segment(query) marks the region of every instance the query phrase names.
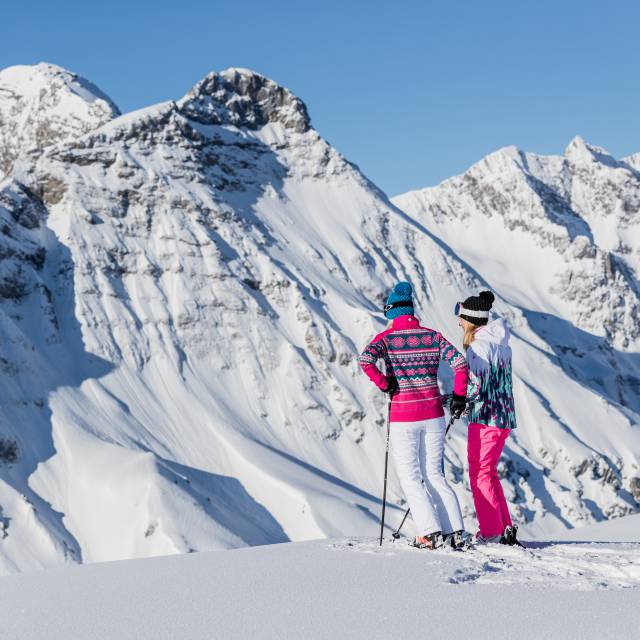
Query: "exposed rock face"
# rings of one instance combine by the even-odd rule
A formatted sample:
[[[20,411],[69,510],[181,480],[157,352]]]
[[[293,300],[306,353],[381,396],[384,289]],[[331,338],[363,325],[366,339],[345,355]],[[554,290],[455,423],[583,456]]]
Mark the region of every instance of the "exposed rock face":
[[[38,274],[44,266],[46,251],[39,240],[38,234],[33,231],[40,227],[44,212],[44,207],[30,191],[21,185],[13,184],[0,192],[0,299],[18,301],[26,297],[38,287],[43,287]]]
[[[81,560],[93,561],[370,531],[378,518],[379,462],[382,457],[385,402],[359,371],[355,357],[366,341],[385,326],[379,308],[394,281],[407,278],[415,284],[417,306],[424,321],[458,340],[454,303],[483,284],[482,278],[421,220],[412,221],[311,128],[303,102],[260,74],[231,69],[208,76],[182,98],[117,118],[93,130],[25,157],[1,192],[0,281],[0,344],[4,345],[0,385],[0,438],[16,443],[17,460],[0,469],[0,507],[9,524],[0,554],[3,571]],[[553,302],[532,312],[504,291],[495,308],[513,324],[521,427],[511,439],[501,470],[519,520],[535,531],[600,519],[636,508],[627,488],[640,442],[636,413],[620,405],[618,390],[628,394],[631,382],[610,380],[602,359],[620,357],[611,351],[620,320],[603,313],[616,326],[598,342],[572,332]],[[560,222],[550,224],[543,206],[518,218],[504,189],[475,174],[461,183],[473,192],[457,210],[478,208],[526,237],[529,246],[580,248],[586,261],[595,261],[591,242],[574,240],[587,225],[578,214],[554,213]],[[465,444],[460,427],[449,442],[447,469],[456,480],[466,515],[472,516],[472,500],[465,486]],[[606,393],[559,363],[562,348],[577,362],[590,357]],[[400,489],[392,478],[391,500],[400,499]],[[20,541],[38,539],[33,552]],[[607,437],[591,425],[607,424]],[[571,317],[574,300],[561,310]],[[556,300],[546,287],[543,300]],[[438,215],[450,219],[444,203]]]
[[[219,73],[211,73],[198,83],[178,104],[180,112],[191,120],[205,124],[221,125],[229,124],[254,130],[270,123],[280,123],[284,128],[300,133],[306,132],[310,127],[310,122],[306,107],[303,102],[289,91],[257,73],[242,69],[229,69]]]

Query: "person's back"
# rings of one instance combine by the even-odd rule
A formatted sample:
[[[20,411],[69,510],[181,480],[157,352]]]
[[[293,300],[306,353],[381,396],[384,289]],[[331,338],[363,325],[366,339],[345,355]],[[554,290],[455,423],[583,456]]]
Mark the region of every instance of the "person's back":
[[[392,326],[375,337],[365,348],[360,357],[360,363],[363,370],[380,389],[390,394],[389,434],[397,472],[419,534],[414,541],[415,546],[432,549],[447,543],[457,548],[466,544],[461,511],[456,497],[443,474],[444,439],[446,431],[442,401],[438,388],[437,377],[440,362],[446,361],[455,371],[454,395],[451,406],[452,414],[457,415],[464,409],[467,380],[467,367],[464,357],[437,331],[421,326],[414,314],[411,284],[402,281],[394,287],[384,308],[385,316],[392,321]],[[385,375],[380,371],[376,363],[380,360],[385,361]]]
[[[444,415],[437,378],[440,361],[446,362],[455,372],[454,392],[461,396],[466,395],[467,377],[467,365],[461,353],[437,331],[420,325],[419,321],[414,315],[402,315],[393,319],[392,327],[377,335],[365,349],[360,358],[360,363],[364,371],[382,390],[386,390],[387,378],[393,376],[398,385],[391,399],[391,421],[409,422],[440,417]],[[382,375],[374,364],[380,359],[385,360],[386,376]]]
[[[516,427],[512,380],[511,349],[509,345],[509,329],[502,318],[489,323],[490,312],[495,298],[492,292],[484,291],[477,296],[472,296],[455,306],[464,334],[463,341],[469,366],[469,378],[467,396],[470,406],[468,430],[468,446],[469,478],[480,529],[475,539],[481,542],[499,542],[510,545],[520,544],[517,539],[517,526],[512,521],[497,471],[497,465],[511,430]]]
[[[509,344],[510,333],[508,327],[503,319],[498,319],[476,329],[474,339],[469,346],[466,354],[470,372],[469,385],[467,398],[470,403],[469,422],[502,428],[512,429],[516,427],[516,421],[512,382],[511,348]]]

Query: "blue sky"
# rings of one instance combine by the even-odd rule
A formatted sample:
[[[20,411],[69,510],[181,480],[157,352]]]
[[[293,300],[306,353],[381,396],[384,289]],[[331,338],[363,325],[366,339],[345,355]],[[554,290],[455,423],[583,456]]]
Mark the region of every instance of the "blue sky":
[[[13,2],[2,7],[0,67],[48,61],[76,71],[98,85],[126,111],[180,96],[208,71],[234,66],[254,68],[291,89],[307,103],[315,128],[390,195],[433,184],[460,172],[491,151],[509,144],[540,153],[560,153],[576,133],[620,156],[640,151],[638,54],[640,1],[601,2],[565,0],[526,2],[481,0],[433,2],[326,1],[319,3],[285,1],[197,2],[190,0],[169,3],[140,0],[99,2]]]

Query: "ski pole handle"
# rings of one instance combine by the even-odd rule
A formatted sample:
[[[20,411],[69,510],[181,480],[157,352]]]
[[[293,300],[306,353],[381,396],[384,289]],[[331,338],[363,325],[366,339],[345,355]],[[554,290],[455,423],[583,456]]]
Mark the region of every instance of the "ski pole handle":
[[[446,428],[445,433],[445,438],[453,425],[455,421],[455,418],[452,416]]]

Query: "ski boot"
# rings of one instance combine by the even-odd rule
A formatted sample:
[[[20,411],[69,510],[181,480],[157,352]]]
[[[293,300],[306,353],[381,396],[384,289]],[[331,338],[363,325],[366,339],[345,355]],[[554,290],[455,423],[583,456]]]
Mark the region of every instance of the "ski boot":
[[[466,551],[472,546],[473,536],[469,533],[463,530],[460,530],[444,535],[444,544],[451,546],[455,550]]]
[[[513,524],[505,527],[504,532],[500,539],[500,543],[505,545],[514,546],[519,546],[524,548],[524,546],[517,538],[518,524]]]
[[[442,547],[444,544],[444,538],[441,531],[437,531],[425,536],[417,536],[410,545],[420,549],[424,549],[433,550]]]

